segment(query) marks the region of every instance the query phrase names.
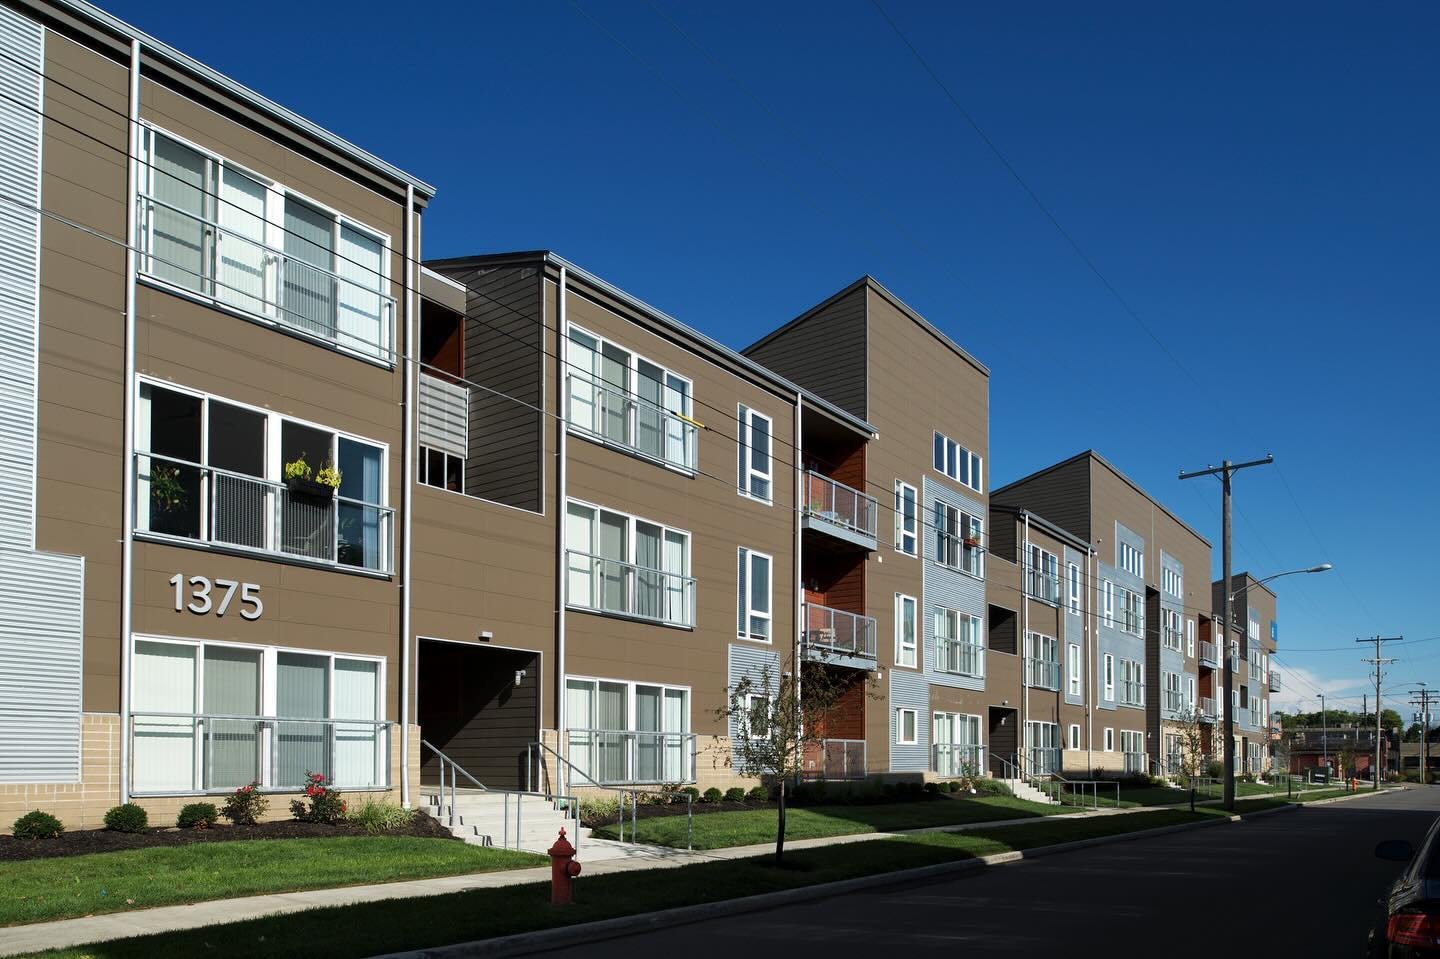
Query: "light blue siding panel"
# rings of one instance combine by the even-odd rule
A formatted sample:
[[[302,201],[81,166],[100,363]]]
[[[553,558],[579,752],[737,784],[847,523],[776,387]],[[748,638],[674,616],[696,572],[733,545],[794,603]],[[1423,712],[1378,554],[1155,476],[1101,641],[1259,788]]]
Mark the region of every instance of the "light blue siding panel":
[[[947,608],[980,618],[982,645],[987,637],[985,584],[982,579],[957,571],[935,561],[936,531],[933,526],[935,503],[942,502],[979,517],[989,526],[984,507],[977,501],[925,477],[922,482],[923,526],[922,616],[924,669],[926,680],[935,685],[980,691],[985,688],[984,679],[936,671],[937,656],[934,625],[937,608]]]
[[[895,669],[890,671],[890,766],[891,772],[923,772],[929,769],[929,684],[922,674],[904,670]],[[912,708],[916,710],[916,743],[912,745],[898,745],[897,712],[899,708]]]
[[[771,679],[770,686],[772,692],[777,688],[780,675],[780,654],[775,648],[746,644],[731,644],[728,648],[728,689],[732,689],[746,677],[757,684],[761,681],[764,668],[768,666]],[[741,768],[742,762],[738,752],[732,748],[731,760],[736,770]],[[737,733],[735,721],[731,718],[728,723],[728,732],[733,741]]]

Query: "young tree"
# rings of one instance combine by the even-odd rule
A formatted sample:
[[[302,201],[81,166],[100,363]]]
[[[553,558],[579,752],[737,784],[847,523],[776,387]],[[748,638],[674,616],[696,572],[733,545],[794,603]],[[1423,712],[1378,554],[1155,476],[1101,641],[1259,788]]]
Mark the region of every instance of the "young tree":
[[[802,775],[807,747],[821,743],[825,716],[855,683],[866,681],[850,670],[825,667],[823,660],[796,664],[793,660],[779,671],[767,663],[728,688],[726,704],[716,711],[718,718],[728,722],[733,736],[731,752],[724,756],[724,765],[735,767],[743,774],[773,781],[778,805],[775,864],[783,863],[788,784]]]
[[[1198,709],[1192,705],[1189,709],[1181,714],[1175,721],[1179,738],[1181,772],[1188,779],[1191,812],[1195,811],[1197,783],[1205,768],[1206,758],[1204,751],[1204,726]]]

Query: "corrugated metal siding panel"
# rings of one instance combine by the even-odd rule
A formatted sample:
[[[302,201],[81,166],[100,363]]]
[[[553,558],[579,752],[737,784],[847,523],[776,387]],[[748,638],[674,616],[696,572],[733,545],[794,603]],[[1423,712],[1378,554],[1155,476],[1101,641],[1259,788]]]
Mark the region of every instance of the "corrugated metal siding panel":
[[[982,518],[988,524],[984,508],[977,501],[941,485],[925,476],[922,481],[923,522],[922,585],[924,671],[929,682],[946,687],[979,690],[985,689],[985,680],[936,671],[937,656],[934,625],[936,607],[943,607],[979,617],[982,623],[981,636],[986,637],[989,629],[986,620],[987,607],[984,581],[956,571],[934,561],[936,533],[933,522],[934,505],[938,500]]]
[[[867,310],[866,289],[862,286],[747,354],[750,358],[862,419],[867,415],[868,395]]]
[[[728,648],[728,688],[732,689],[743,679],[747,677],[759,684],[764,667],[769,666],[772,690],[777,687],[780,675],[780,656],[777,650],[756,645],[731,644]],[[742,759],[737,750],[732,748],[731,759],[736,771],[742,771]],[[728,733],[733,741],[737,731],[732,718],[728,723]]]
[[[419,384],[418,433],[420,445],[448,452],[459,457],[465,457],[468,438],[469,392],[468,388],[428,375],[421,375]]]
[[[929,723],[930,719],[929,700],[929,684],[923,675],[909,671],[896,669],[890,671],[890,712],[889,724],[891,745],[890,752],[890,771],[895,772],[923,772],[929,770]],[[897,743],[896,712],[899,708],[912,708],[916,710],[916,743],[912,745],[901,745]]]
[[[0,553],[0,783],[78,782],[80,778],[84,560],[80,557],[9,550]]]
[[[8,202],[0,204],[0,547],[31,549],[34,544],[34,504],[37,386],[36,377],[38,313],[39,213]],[[0,195],[40,206],[40,121],[42,106],[43,30],[37,23],[0,6]]]

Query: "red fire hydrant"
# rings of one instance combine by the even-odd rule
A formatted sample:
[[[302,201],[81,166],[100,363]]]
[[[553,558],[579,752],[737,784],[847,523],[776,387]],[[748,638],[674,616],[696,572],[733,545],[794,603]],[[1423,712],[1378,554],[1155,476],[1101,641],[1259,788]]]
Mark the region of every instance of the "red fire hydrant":
[[[552,886],[551,899],[552,905],[568,905],[573,903],[573,879],[581,873],[581,864],[574,859],[575,849],[566,838],[565,829],[561,827],[557,841],[547,850],[552,860]]]

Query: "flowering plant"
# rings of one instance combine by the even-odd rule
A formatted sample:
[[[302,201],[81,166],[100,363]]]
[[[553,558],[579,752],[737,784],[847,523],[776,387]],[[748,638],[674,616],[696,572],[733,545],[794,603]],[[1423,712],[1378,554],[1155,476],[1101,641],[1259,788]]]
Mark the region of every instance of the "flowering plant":
[[[292,814],[296,820],[305,822],[326,823],[336,823],[343,819],[347,811],[347,803],[341,797],[341,792],[333,787],[333,781],[321,773],[307,771],[303,790],[306,800],[292,800],[290,806]]]
[[[222,814],[233,823],[237,825],[255,825],[268,809],[270,801],[259,790],[260,783],[253,780],[250,784],[240,787],[225,799]]]

